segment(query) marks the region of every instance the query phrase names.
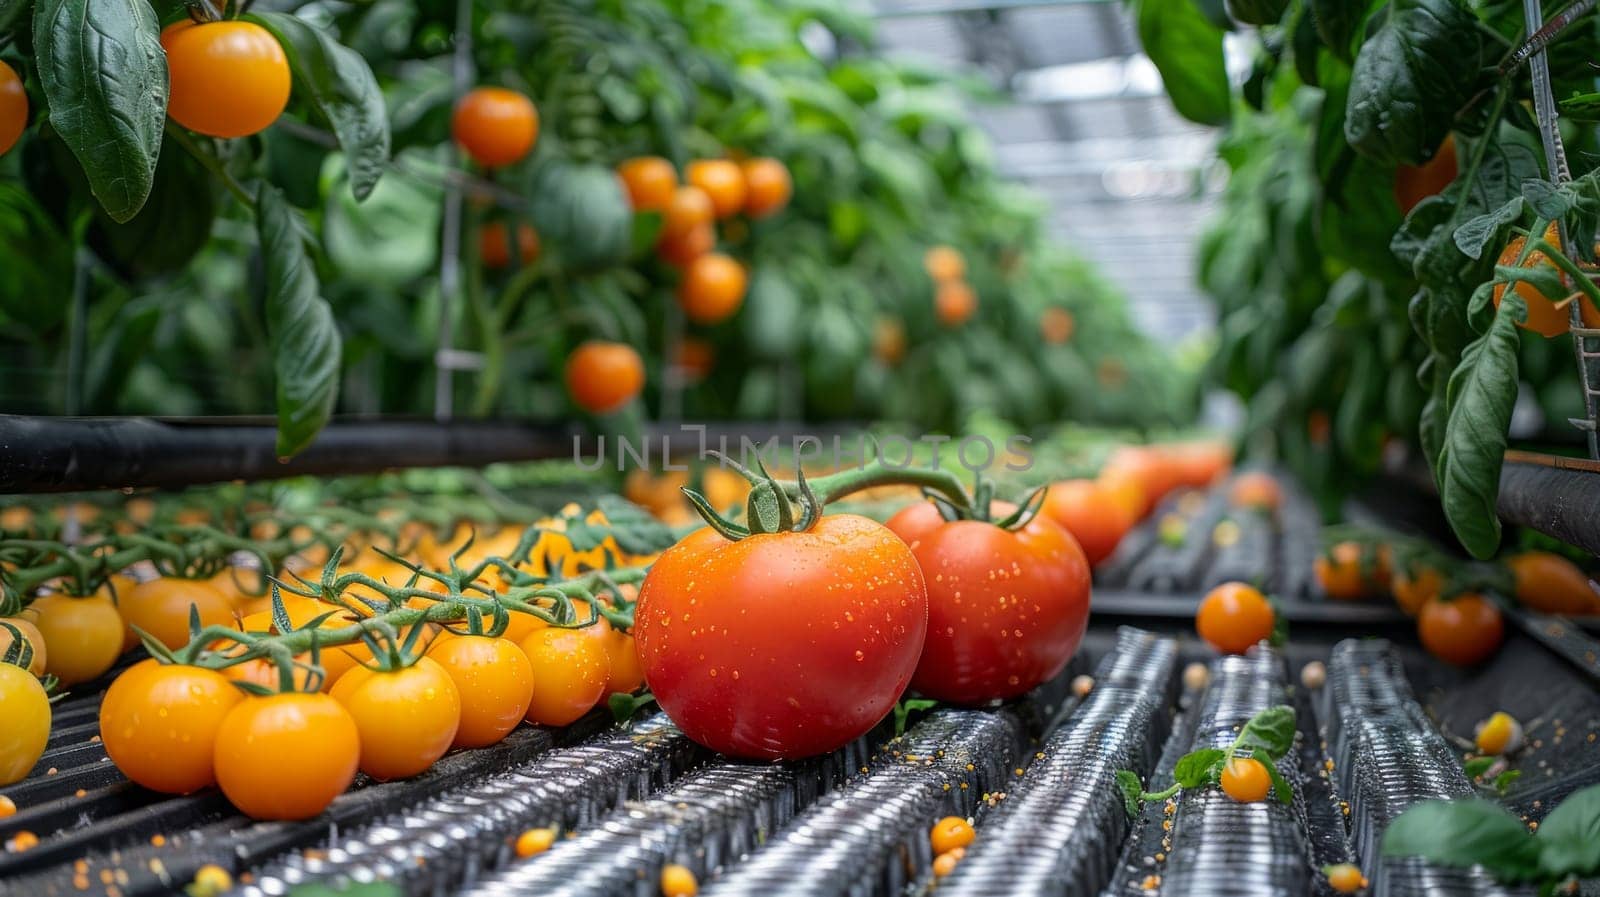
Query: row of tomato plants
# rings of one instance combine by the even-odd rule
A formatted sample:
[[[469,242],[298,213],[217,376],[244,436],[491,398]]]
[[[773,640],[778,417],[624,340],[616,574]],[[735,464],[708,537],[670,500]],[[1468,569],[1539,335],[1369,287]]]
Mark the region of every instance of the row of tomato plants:
[[[1424,458],[1438,486],[1446,516],[1464,547],[1480,559],[1493,555],[1502,537],[1495,504],[1514,406],[1523,396],[1526,437],[1569,443],[1577,436],[1566,420],[1593,416],[1580,385],[1569,328],[1596,325],[1595,238],[1600,182],[1582,163],[1569,182],[1542,145],[1541,118],[1567,142],[1566,159],[1579,165],[1595,148],[1595,86],[1590,62],[1600,44],[1600,19],[1585,5],[1561,11],[1534,41],[1523,3],[1456,0],[1271,0],[1221,4],[1210,0],[1141,0],[1136,5],[1143,40],[1181,114],[1224,128],[1218,152],[1231,174],[1218,215],[1202,238],[1198,274],[1221,310],[1221,341],[1209,378],[1247,399],[1250,445],[1292,465],[1331,499],[1374,471],[1402,445]],[[1225,33],[1251,35],[1254,58],[1243,84],[1230,84],[1222,57]],[[1528,71],[1535,50],[1545,50],[1555,108],[1545,110]]]
[[[32,368],[63,364],[69,329],[91,349],[83,379],[47,394],[73,410],[257,411],[266,399],[279,405],[283,454],[299,450],[340,403],[423,411],[435,392],[427,362],[441,343],[478,353],[456,393],[473,412],[536,411],[557,405],[563,373],[578,410],[617,414],[646,379],[693,385],[684,410],[707,417],[764,417],[801,409],[813,417],[893,417],[951,426],[984,407],[1031,425],[1069,408],[1084,417],[1139,423],[1182,418],[1191,403],[1178,375],[1149,360],[1119,298],[1081,262],[1043,238],[1038,205],[996,177],[983,136],[961,110],[961,79],[868,56],[814,50],[800,35],[809,28],[871,45],[870,24],[826,3],[800,12],[778,3],[479,3],[464,22],[439,4],[378,3],[331,10],[315,3],[14,1],[0,9],[0,151],[0,202],[18,223],[0,291],[9,337]],[[88,300],[88,316],[31,297],[74,290]],[[195,368],[228,373],[227,386],[196,383]],[[463,64],[481,85],[459,86]],[[448,194],[465,193],[459,221]]]

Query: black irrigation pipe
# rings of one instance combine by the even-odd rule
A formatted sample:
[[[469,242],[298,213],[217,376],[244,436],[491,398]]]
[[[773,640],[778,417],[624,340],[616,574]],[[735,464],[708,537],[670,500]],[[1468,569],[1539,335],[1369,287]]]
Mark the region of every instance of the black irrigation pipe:
[[[371,473],[402,468],[454,466],[476,467],[497,462],[580,459],[587,468],[619,469],[619,436],[606,437],[603,458],[595,435],[574,425],[509,420],[438,423],[430,419],[393,417],[335,421],[326,426],[311,445],[289,460],[279,459],[275,453],[276,431],[272,418],[79,418],[0,415],[0,494],[39,493],[134,488],[173,488],[238,480],[255,481],[306,475],[326,476]],[[744,439],[761,446],[776,438],[784,448],[804,434],[830,443],[834,435],[856,433],[856,428],[834,424],[819,429],[799,424],[708,425],[704,430],[656,423],[628,440],[627,462],[660,470],[663,447],[669,445],[675,465],[698,455],[702,446],[728,449],[736,459]]]
[[[1502,469],[1497,509],[1501,518],[1508,522],[1531,528],[1584,549],[1592,554],[1600,555],[1600,464],[1587,460],[1509,451]]]

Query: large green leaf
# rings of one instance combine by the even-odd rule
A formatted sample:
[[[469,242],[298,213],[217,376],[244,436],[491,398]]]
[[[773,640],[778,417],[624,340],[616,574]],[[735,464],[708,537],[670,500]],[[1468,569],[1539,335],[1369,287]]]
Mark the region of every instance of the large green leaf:
[[[171,140],[165,142],[152,191],[143,208],[131,219],[122,224],[100,214],[89,232],[89,241],[99,255],[120,273],[130,278],[140,278],[175,272],[188,263],[207,244],[216,210],[216,198],[212,181],[202,165]]]
[[[434,269],[439,253],[438,233],[441,210],[440,191],[436,186],[402,174],[384,179],[362,203],[337,186],[347,175],[344,155],[332,154],[322,165],[325,198],[322,239],[330,260],[344,276],[372,286],[401,287]]]
[[[94,195],[115,221],[126,222],[139,212],[151,190],[161,146],[167,94],[167,62],[159,41],[159,24],[147,0],[40,0],[34,13],[34,43],[40,77],[49,106],[51,125],[73,152],[86,173]]]
[[[1136,0],[1137,27],[1144,49],[1159,71],[1173,104],[1182,116],[1198,123],[1212,125],[1222,124],[1229,119],[1232,99],[1223,56],[1223,31],[1215,26],[1192,0]]]
[[[527,191],[530,217],[541,238],[541,248],[562,270],[576,271],[608,267],[624,259],[631,247],[633,218],[626,195],[619,180],[611,169],[595,165],[576,165],[553,160],[533,170]]]
[[[249,16],[272,32],[283,45],[293,71],[298,94],[328,120],[349,160],[351,188],[357,199],[363,199],[372,191],[390,159],[390,135],[387,112],[378,83],[366,61],[356,52],[336,42],[328,32],[288,14],[263,12]]]
[[[1346,109],[1345,134],[1351,145],[1363,154],[1383,164],[1419,164],[1431,158],[1450,129],[1457,112],[1478,89],[1481,39],[1474,14],[1459,0],[1396,0],[1381,27],[1362,45],[1355,61]]]
[[[1545,873],[1554,877],[1591,877],[1600,871],[1600,786],[1591,786],[1569,795],[1544,818],[1535,838],[1540,850],[1540,865]]]
[[[31,0],[0,0],[0,32],[7,32],[14,23],[21,20],[23,15],[29,7]]]
[[[1354,58],[1356,38],[1375,4],[1374,0],[1307,0],[1309,13],[1319,36],[1338,59],[1348,62]]]
[[[1518,335],[1515,323],[1526,319],[1526,309],[1521,299],[1509,290],[1487,332],[1464,350],[1460,362],[1449,381],[1447,395],[1449,415],[1437,464],[1437,476],[1445,516],[1462,544],[1476,557],[1489,558],[1498,547],[1502,529],[1497,512],[1499,481],[1511,415],[1518,391]]]
[[[1485,800],[1470,799],[1453,801],[1426,801],[1409,808],[1393,821],[1383,834],[1382,853],[1385,857],[1419,856],[1438,864],[1454,867],[1484,866],[1503,881],[1526,880],[1537,876],[1537,851],[1533,837],[1518,818],[1496,804]]]
[[[798,349],[805,334],[802,325],[803,312],[802,303],[793,286],[782,270],[772,265],[759,265],[754,268],[740,321],[746,347],[755,357],[770,361],[779,361],[792,357]]]
[[[329,303],[320,294],[320,285],[304,244],[303,225],[278,189],[263,183],[258,192],[257,215],[266,289],[266,311],[275,369],[278,425],[277,453],[289,457],[308,445],[331,415],[338,393],[342,345]]]

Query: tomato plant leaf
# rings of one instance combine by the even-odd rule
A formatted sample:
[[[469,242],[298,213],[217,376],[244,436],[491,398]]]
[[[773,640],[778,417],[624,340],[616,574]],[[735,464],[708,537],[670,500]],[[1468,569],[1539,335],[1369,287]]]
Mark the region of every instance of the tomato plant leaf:
[[[1486,800],[1469,799],[1452,801],[1426,801],[1411,807],[1390,823],[1383,836],[1382,855],[1388,857],[1418,856],[1442,865],[1460,867],[1482,864],[1504,882],[1527,880],[1539,874],[1539,847],[1521,821],[1500,806]]]
[[[645,510],[634,504],[614,495],[601,495],[596,503],[604,515],[619,548],[627,554],[636,555],[648,555],[660,552],[671,546],[676,540],[670,529]]]
[[[1446,396],[1448,418],[1435,471],[1446,518],[1465,548],[1477,558],[1488,558],[1499,544],[1501,528],[1496,506],[1501,467],[1518,386],[1518,336],[1515,324],[1526,318],[1526,308],[1521,298],[1509,290],[1487,332],[1464,350],[1459,364],[1449,378]]]
[[[1180,787],[1187,789],[1201,787],[1213,778],[1215,769],[1223,762],[1226,751],[1216,748],[1207,748],[1194,751],[1182,757],[1174,767],[1174,779]]]
[[[15,22],[19,21],[29,7],[31,0],[0,0],[0,32],[8,31]]]
[[[609,168],[552,161],[539,166],[531,173],[526,191],[530,203],[529,214],[541,240],[542,252],[546,252],[560,270],[573,272],[608,267],[626,258],[631,244],[633,229],[633,214],[620,181]]]
[[[1294,793],[1288,782],[1284,779],[1275,762],[1263,761],[1263,765],[1271,781],[1273,794],[1276,800],[1283,805],[1292,805],[1294,798]]]
[[[1226,122],[1230,116],[1232,98],[1223,56],[1223,34],[1191,0],[1134,0],[1139,37],[1146,53],[1158,69],[1175,108],[1185,118],[1201,124],[1216,125]]]
[[[1376,3],[1372,0],[1308,0],[1308,9],[1319,36],[1337,58],[1349,63],[1354,58],[1356,39]]]
[[[1600,873],[1600,786],[1591,786],[1570,794],[1545,816],[1534,839],[1539,849],[1539,865],[1546,874],[1559,877],[1572,876],[1587,878]]]
[[[1115,778],[1118,787],[1123,797],[1126,812],[1131,817],[1137,816],[1142,803],[1143,787],[1137,774],[1132,771],[1124,769],[1116,771]]]
[[[1456,229],[1453,236],[1455,244],[1463,253],[1473,259],[1481,258],[1485,249],[1502,245],[1505,241],[1505,234],[1509,227],[1521,219],[1525,208],[1525,201],[1519,194],[1493,210],[1470,219]]]
[[[34,44],[40,78],[49,105],[51,126],[74,153],[87,176],[93,194],[113,220],[124,223],[137,214],[151,192],[161,147],[167,96],[167,65],[159,40],[159,24],[147,0],[40,0],[34,12]]]
[[[1234,750],[1248,752],[1269,764],[1283,757],[1292,747],[1296,729],[1295,710],[1287,705],[1275,705],[1255,714],[1243,727],[1234,744]]]
[[[1497,762],[1498,758],[1493,756],[1484,756],[1468,760],[1463,763],[1463,770],[1469,778],[1477,778],[1482,776]]]
[[[390,159],[390,131],[386,106],[375,76],[361,55],[335,41],[327,32],[288,14],[263,12],[246,16],[271,31],[283,46],[291,66],[298,95],[306,99],[330,123],[348,159],[352,193],[358,200],[366,198],[382,175]]]
[[[1449,131],[1457,112],[1476,91],[1479,77],[1481,39],[1474,14],[1459,0],[1395,0],[1379,29],[1363,43],[1353,65],[1344,129],[1350,145],[1364,155],[1384,164],[1420,164],[1431,158]]]
[[[214,183],[200,163],[173,141],[166,140],[158,162],[154,184],[147,201],[137,214],[124,223],[100,214],[89,231],[88,241],[102,259],[130,280],[175,272],[184,267],[208,242],[217,208]]]
[[[1290,4],[1285,0],[1226,0],[1225,9],[1231,18],[1241,23],[1261,26],[1278,24]]]
[[[277,454],[290,457],[308,445],[331,415],[338,393],[342,349],[340,337],[330,305],[320,294],[320,284],[304,244],[303,226],[278,189],[263,183],[257,194],[257,216],[266,290],[267,324],[275,368],[278,424]]]

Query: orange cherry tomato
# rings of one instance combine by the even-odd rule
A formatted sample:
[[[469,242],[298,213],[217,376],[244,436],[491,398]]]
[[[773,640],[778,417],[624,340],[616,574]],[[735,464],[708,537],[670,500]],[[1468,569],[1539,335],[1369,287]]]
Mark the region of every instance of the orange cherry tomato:
[[[1075,320],[1072,314],[1064,308],[1052,307],[1041,312],[1040,319],[1040,331],[1045,342],[1052,345],[1063,345],[1069,341],[1075,329]]]
[[[633,210],[637,212],[652,211],[664,211],[672,201],[678,187],[678,174],[669,160],[656,156],[630,158],[618,166],[617,173],[622,180]]]
[[[1347,863],[1325,867],[1324,873],[1330,887],[1334,892],[1342,894],[1351,894],[1359,892],[1369,886],[1369,882],[1356,865]]]
[[[533,631],[520,644],[533,669],[535,688],[525,717],[531,722],[549,726],[567,726],[584,715],[602,699],[610,674],[610,659],[603,641],[576,630],[547,627]]]
[[[26,670],[36,677],[42,677],[45,673],[48,654],[48,648],[43,635],[36,626],[34,620],[20,617],[0,618],[0,622],[15,628],[28,643],[34,654]],[[4,626],[0,626],[0,657],[4,656],[15,640],[11,631]]]
[[[39,761],[47,746],[52,722],[52,711],[49,699],[40,681],[24,669],[10,664],[0,663],[0,739],[0,786],[9,785],[26,777]]]
[[[1090,564],[1094,565],[1107,558],[1137,521],[1127,510],[1125,505],[1114,497],[1095,480],[1079,479],[1058,482],[1049,486],[1041,512],[1067,530],[1078,542]]]
[[[1150,505],[1145,488],[1140,480],[1124,470],[1108,470],[1103,472],[1095,479],[1108,501],[1120,508],[1136,522],[1144,517]]]
[[[716,233],[714,225],[709,220],[679,235],[663,234],[656,246],[658,256],[667,263],[679,268],[686,267],[699,258],[716,248]]]
[[[1209,644],[1221,653],[1244,654],[1251,646],[1271,637],[1275,622],[1275,611],[1259,590],[1245,584],[1236,582],[1219,585],[1208,593],[1198,607],[1196,619],[1197,633]]]
[[[319,630],[341,629],[357,621],[355,613],[338,606],[299,596],[285,596],[283,600],[285,611],[295,629],[303,628],[316,618],[327,616],[319,626]],[[372,652],[363,642],[320,646],[318,653],[323,675],[320,690],[326,692],[350,669],[372,659]],[[252,682],[276,690],[281,682],[276,667],[269,660],[258,658],[223,669],[224,676],[241,681]],[[271,611],[266,610],[240,618],[238,627],[242,632],[282,634],[273,622]],[[297,668],[293,674],[296,688],[304,689],[309,679],[309,671]],[[310,652],[295,657],[301,664],[310,665]]]
[[[166,53],[169,76],[168,116],[185,128],[214,137],[229,138],[246,137],[263,131],[281,115],[291,95],[291,71],[281,44],[264,28],[248,21],[221,21],[198,24],[186,19],[165,27],[160,40]]]
[[[234,622],[233,607],[227,596],[209,581],[174,578],[162,578],[141,583],[127,591],[121,600],[120,609],[123,618],[129,626],[141,629],[169,648],[178,649],[189,642],[190,607],[197,608],[202,627],[213,625],[229,626]]]
[[[359,666],[341,677],[329,694],[350,712],[360,736],[360,770],[377,780],[407,778],[424,772],[450,749],[462,720],[462,706],[459,690],[445,668],[425,655],[409,666],[391,671],[375,671]]]
[[[663,867],[659,877],[659,881],[662,897],[695,897],[698,893],[698,882],[693,872],[686,867],[678,864],[669,864]]]
[[[568,357],[564,373],[568,391],[577,405],[592,414],[604,414],[616,411],[636,398],[643,389],[645,378],[644,364],[637,351],[627,344],[592,340],[579,345]]]
[[[0,60],[0,154],[4,154],[16,144],[27,125],[29,102],[21,79],[12,67]],[[5,526],[10,530],[20,530],[25,527]]]
[[[690,320],[702,324],[713,324],[725,320],[736,312],[743,303],[748,284],[748,277],[744,266],[726,255],[711,252],[694,259],[684,270],[677,292],[678,302]]]
[[[354,779],[361,752],[360,736],[352,715],[333,697],[319,693],[283,693],[265,697],[248,697],[234,706],[223,719],[214,753],[216,779],[224,794],[242,812],[257,820],[301,820],[319,815]]]
[[[740,166],[747,189],[744,205],[745,214],[752,219],[765,218],[783,209],[788,203],[792,195],[793,186],[789,171],[781,161],[772,158],[760,157],[746,160]]]
[[[1398,607],[1409,616],[1416,617],[1424,604],[1440,595],[1445,583],[1443,575],[1436,569],[1419,565],[1410,570],[1397,570],[1391,578],[1390,591]]]
[[[969,320],[976,311],[978,302],[975,292],[966,283],[959,281],[946,281],[940,283],[935,294],[935,309],[939,322],[948,327],[956,327]]]
[[[1260,472],[1247,472],[1239,475],[1232,484],[1229,491],[1230,504],[1236,508],[1270,512],[1274,512],[1280,507],[1282,499],[1281,488],[1275,478],[1268,474]]]
[[[1590,577],[1573,563],[1562,557],[1548,552],[1532,551],[1511,557],[1505,562],[1515,577],[1515,593],[1518,601],[1526,607],[1546,613],[1573,615],[1589,615],[1600,614],[1600,596],[1590,584]]]
[[[881,317],[875,323],[873,342],[873,355],[886,365],[895,366],[904,358],[907,346],[907,341],[903,325],[896,318]]]
[[[173,794],[187,794],[215,783],[214,750],[224,718],[244,696],[227,677],[216,671],[187,665],[164,664],[154,658],[144,660],[121,673],[106,691],[100,707],[100,733],[108,756],[130,780],[156,791]]]
[[[1242,803],[1259,802],[1266,798],[1272,786],[1272,781],[1268,771],[1262,762],[1254,758],[1234,757],[1224,765],[1220,778],[1220,784],[1224,792],[1234,800]]]
[[[456,104],[452,118],[451,129],[454,140],[473,161],[486,168],[502,167],[522,160],[532,149],[538,137],[540,124],[538,110],[530,99],[517,91],[499,87],[480,87],[467,92]]]
[[[122,651],[124,632],[123,619],[107,594],[79,598],[58,593],[35,600],[30,606],[37,614],[35,624],[47,648],[46,674],[57,676],[64,685],[74,685],[95,679],[110,669]]]
[[[1518,326],[1551,339],[1570,330],[1570,315],[1565,300],[1554,301],[1531,283],[1523,281],[1515,283],[1515,291],[1524,301],[1527,307],[1527,320]],[[1527,239],[1518,235],[1510,241],[1497,260],[1497,265],[1531,268],[1542,266],[1554,267],[1554,263],[1541,251],[1532,250],[1518,263]],[[1600,327],[1600,312],[1590,300],[1585,297],[1579,299],[1581,316],[1586,327]],[[1551,222],[1543,236],[1544,242],[1560,250],[1561,244],[1557,223]],[[1507,287],[1506,282],[1494,285],[1492,296],[1494,306],[1498,308]]]
[[[701,225],[708,224],[713,220],[715,209],[712,199],[705,191],[695,185],[684,185],[676,189],[665,208],[661,233],[662,238],[679,237],[688,233]]]
[[[631,693],[639,689],[644,683],[644,673],[634,637],[626,632],[614,630],[607,635],[606,646],[609,659],[609,675],[605,693]]]
[[[737,163],[726,159],[704,159],[690,162],[685,171],[685,181],[703,190],[711,200],[715,217],[720,219],[732,216],[744,207],[747,194],[747,187],[743,173]]]
[[[508,241],[509,229],[504,221],[493,221],[480,228],[480,257],[487,268],[499,270],[509,266],[512,257]],[[516,230],[519,265],[526,266],[533,264],[538,258],[541,246],[537,232],[527,223],[518,223]]]
[[[1451,599],[1435,598],[1424,604],[1418,615],[1418,634],[1423,647],[1432,655],[1454,665],[1471,666],[1483,661],[1495,653],[1503,639],[1504,627],[1501,613],[1492,602],[1477,594],[1462,594]]]
[[[508,639],[468,634],[435,641],[426,656],[437,663],[450,676],[458,691],[461,703],[461,722],[451,746],[462,748],[484,747],[502,741],[523,719],[534,692],[533,668],[519,646]]]
[[[715,364],[715,349],[709,342],[693,337],[685,337],[678,343],[674,360],[680,371],[689,382],[696,383],[705,379],[711,372]]]
[[[1441,192],[1454,181],[1458,173],[1457,148],[1452,134],[1447,136],[1432,158],[1420,166],[1400,165],[1395,172],[1394,195],[1402,215],[1407,215],[1425,199]]]
[[[976,834],[972,826],[965,818],[954,816],[946,816],[935,823],[930,832],[930,842],[933,852],[937,855],[968,846],[975,840]]]
[[[1314,575],[1324,593],[1330,598],[1338,600],[1355,600],[1368,597],[1387,588],[1391,577],[1386,552],[1380,549],[1370,554],[1359,542],[1342,542],[1334,545],[1314,560]]]
[[[936,283],[959,282],[964,279],[966,272],[966,265],[960,252],[949,246],[939,245],[928,249],[923,258],[924,269]]]

